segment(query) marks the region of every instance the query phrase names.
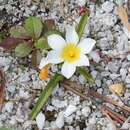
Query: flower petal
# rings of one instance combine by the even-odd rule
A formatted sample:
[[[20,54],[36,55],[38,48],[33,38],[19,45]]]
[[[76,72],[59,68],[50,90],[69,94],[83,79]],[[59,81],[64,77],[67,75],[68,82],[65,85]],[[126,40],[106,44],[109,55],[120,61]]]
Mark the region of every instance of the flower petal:
[[[80,47],[82,53],[84,54],[88,54],[90,51],[91,53],[91,51],[94,46],[96,42],[95,40],[90,38],[85,38],[87,39],[84,39],[80,42],[78,46]]]
[[[76,70],[76,66],[67,62],[65,62],[62,67],[61,72],[64,76],[68,79],[73,75]]]
[[[51,48],[55,50],[60,50],[64,47],[66,43],[64,39],[59,35],[55,34],[51,34],[53,35],[48,36],[48,43]]]
[[[77,44],[79,42],[79,38],[77,32],[76,32],[74,27],[69,26],[69,27],[66,28],[66,39],[67,43],[72,43]]]
[[[48,64],[49,64],[49,60],[48,62],[47,58],[43,57],[41,60],[39,67],[39,69],[41,69]]]
[[[76,67],[77,66],[89,66],[89,61],[88,57],[84,54],[81,54],[80,57],[80,59],[74,63]]]
[[[57,51],[53,50],[49,52],[47,56],[47,60],[49,63],[56,64],[63,62],[63,60],[60,56],[61,52],[60,54],[60,51]]]

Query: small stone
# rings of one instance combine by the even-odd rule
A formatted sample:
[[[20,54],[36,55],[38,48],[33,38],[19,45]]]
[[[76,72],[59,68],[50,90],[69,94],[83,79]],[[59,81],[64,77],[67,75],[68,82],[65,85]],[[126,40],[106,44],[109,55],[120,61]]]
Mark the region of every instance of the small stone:
[[[86,81],[83,75],[80,75],[79,77],[79,81],[81,84],[85,84],[86,82]]]
[[[78,5],[80,6],[84,6],[86,4],[87,0],[78,0]]]
[[[92,77],[95,79],[97,75],[97,71],[93,70],[91,73]]]
[[[120,76],[121,74],[123,81],[125,79],[127,74],[127,70],[125,68],[121,68],[120,71]]]
[[[58,126],[57,126],[55,121],[51,121],[51,123],[48,122],[49,123],[47,124],[47,121],[45,126],[47,127],[47,126],[48,125],[49,128],[50,125],[52,129],[57,129]]]
[[[130,73],[126,78],[125,80],[127,84],[128,83],[129,85],[130,81]]]
[[[53,72],[57,72],[58,70],[57,66],[53,66],[55,65],[51,66],[52,73]]]
[[[21,83],[25,83],[31,80],[30,79],[30,78],[28,73],[24,73],[26,74],[21,75],[19,80],[20,80]]]
[[[52,99],[52,105],[56,107],[57,108],[63,108],[67,106],[67,100],[61,101],[58,99]]]
[[[9,85],[7,88],[8,91],[12,94],[14,94],[16,87],[15,85]]]
[[[112,11],[114,7],[114,4],[111,2],[107,1],[102,4],[102,9],[106,12],[108,13]]]
[[[99,87],[101,86],[101,80],[95,80],[96,85]]]
[[[72,121],[73,123],[74,117],[75,116],[69,116],[65,118],[65,122],[71,125]]]
[[[87,106],[83,108],[82,111],[82,115],[85,115],[83,116],[88,117],[91,112],[91,111],[90,107]]]
[[[19,91],[19,97],[27,99],[28,97],[29,99],[29,95],[28,91],[25,91],[21,88]]]
[[[13,102],[7,102],[5,105],[5,110],[10,113],[12,112],[13,106]]]
[[[74,105],[74,106],[79,104],[80,102],[80,96],[76,96],[71,100],[70,100],[69,104]]]
[[[60,112],[57,117],[56,121],[56,125],[58,128],[62,128],[64,125],[64,112]]]
[[[104,14],[104,16],[102,16],[102,22],[107,25],[110,26],[114,26],[117,21],[117,17],[115,15],[111,14]]]
[[[130,54],[127,55],[127,60],[130,61]]]
[[[103,93],[103,89],[102,88],[98,88],[100,89],[97,89],[97,92],[101,94]]]
[[[127,37],[130,39],[130,31],[125,27],[123,27],[123,29]]]
[[[0,67],[4,67],[4,70],[8,70],[9,66],[10,67],[12,60],[11,58],[0,57]]]
[[[37,115],[36,120],[36,122],[39,129],[39,130],[43,130],[44,125],[45,121],[45,117],[43,113],[41,112]]]
[[[98,53],[94,51],[93,51],[89,54],[95,62],[99,63],[101,59]]]
[[[76,106],[72,105],[69,105],[66,109],[64,113],[64,116],[67,117],[74,113],[75,111],[76,113],[76,108],[77,110]]]
[[[12,125],[15,125],[17,122],[15,118],[15,116],[12,116],[10,121],[8,122]]]
[[[108,67],[108,71],[109,70],[112,72],[118,73],[117,72],[119,69],[119,65],[115,63],[111,62],[109,62],[107,66]]]
[[[37,10],[37,6],[35,5],[34,4],[31,8],[32,11],[36,11]]]

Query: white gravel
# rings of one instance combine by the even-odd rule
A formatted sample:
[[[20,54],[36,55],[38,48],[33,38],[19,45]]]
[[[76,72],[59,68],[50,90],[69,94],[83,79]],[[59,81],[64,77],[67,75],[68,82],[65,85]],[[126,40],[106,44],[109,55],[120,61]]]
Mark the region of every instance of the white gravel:
[[[79,75],[73,76],[71,80],[77,81],[78,83],[88,87],[94,87],[92,88],[100,93],[108,96],[113,97],[118,101],[119,97],[114,96],[108,91],[108,86],[114,83],[119,83],[123,82],[126,86],[126,91],[124,95],[121,99],[128,105],[130,105],[130,73],[130,54],[126,55],[119,55],[129,51],[130,47],[130,32],[125,28],[123,26],[115,12],[116,5],[114,0],[102,0],[99,4],[95,5],[94,3],[89,0],[71,0],[70,1],[64,0],[45,0],[47,1],[41,0],[40,4],[38,0],[34,1],[26,1],[26,0],[15,2],[12,0],[0,0],[0,14],[5,11],[6,13],[0,17],[0,23],[6,23],[8,27],[12,26],[15,23],[21,23],[24,18],[31,15],[35,15],[44,19],[55,19],[56,23],[63,32],[65,25],[74,23],[73,19],[77,21],[79,19],[79,5],[81,6],[85,5],[85,2],[87,1],[87,6],[90,10],[90,16],[86,27],[84,33],[84,37],[93,37],[97,42],[95,47],[93,51],[90,55],[90,59],[96,63],[91,63],[89,68],[92,75],[95,80],[95,84],[91,85],[87,82],[83,76]],[[63,87],[58,85],[56,89],[49,100],[45,106],[37,116],[36,121],[29,121],[29,114],[40,93],[39,89],[44,89],[49,79],[42,81],[39,80],[37,71],[23,65],[25,61],[22,59],[16,58],[11,52],[11,54],[0,49],[0,67],[5,73],[7,83],[6,84],[6,101],[0,114],[0,126],[6,125],[15,129],[24,130],[32,130],[37,126],[40,130],[53,129],[62,128],[60,129],[77,130],[94,130],[98,128],[101,130],[108,130],[113,129],[111,124],[101,113],[91,101],[90,99],[83,101],[80,97],[76,95],[71,92],[65,91]],[[51,66],[51,73],[57,72],[58,68],[57,66]],[[109,59],[109,55],[111,57],[118,56],[117,58]],[[47,112],[51,113],[49,119],[47,113]],[[115,107],[109,105],[114,111]],[[123,1],[125,5],[127,1]],[[126,123],[124,127],[129,123]]]

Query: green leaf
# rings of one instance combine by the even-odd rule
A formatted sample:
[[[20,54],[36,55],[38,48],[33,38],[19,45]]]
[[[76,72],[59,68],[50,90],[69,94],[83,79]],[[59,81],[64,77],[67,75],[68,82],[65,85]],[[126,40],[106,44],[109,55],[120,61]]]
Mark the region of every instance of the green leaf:
[[[15,52],[16,56],[20,57],[24,57],[28,55],[30,55],[28,54],[32,51],[32,47],[27,43],[23,43],[19,44],[15,49]]]
[[[19,38],[27,36],[26,31],[24,27],[17,25],[19,26],[12,27],[10,30],[11,37]]]
[[[32,16],[29,17],[29,18],[25,20],[25,25],[24,26],[26,30],[29,35],[30,36],[34,38],[39,38],[41,34],[43,26],[43,25],[40,19],[36,17]]]
[[[42,92],[36,104],[32,110],[31,115],[30,113],[30,118],[33,120],[37,115],[41,109],[45,104],[48,99],[52,93],[54,89],[58,83],[62,78],[63,77],[59,74],[55,74],[51,80],[49,82],[45,88]]]
[[[92,76],[89,72],[88,69],[83,69],[85,68],[78,67],[77,70],[80,74],[84,76],[84,77],[89,83],[93,83],[94,81],[93,77]]]
[[[1,43],[4,38],[6,34],[5,32],[0,32],[0,45]]]
[[[37,49],[41,49],[48,48],[47,39],[45,38],[40,38],[34,45]]]
[[[84,31],[84,29],[87,23],[88,17],[88,13],[84,13],[81,18],[77,28],[77,32],[79,36],[79,38],[81,38]]]
[[[12,130],[12,129],[4,127],[0,127],[0,130]]]

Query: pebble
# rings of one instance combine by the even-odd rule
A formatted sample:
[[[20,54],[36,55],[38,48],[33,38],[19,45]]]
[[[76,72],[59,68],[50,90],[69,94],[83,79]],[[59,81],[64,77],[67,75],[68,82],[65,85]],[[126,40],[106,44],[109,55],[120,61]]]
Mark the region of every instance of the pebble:
[[[69,107],[68,105],[64,113],[64,116],[67,117],[74,113],[75,111],[76,113],[77,107],[73,105],[69,105]]]
[[[117,21],[117,17],[115,15],[108,13],[109,14],[104,14],[104,16],[102,16],[102,21],[105,25],[110,26],[114,26]]]
[[[114,6],[113,2],[107,1],[102,4],[102,8],[104,11],[108,13],[112,11],[114,7]]]
[[[15,125],[17,122],[15,118],[15,116],[12,116],[10,121],[8,122],[12,125]]]
[[[52,99],[52,105],[58,108],[63,108],[67,106],[67,100],[61,101],[58,99]]]
[[[91,70],[91,74],[94,79],[95,79],[97,75],[97,71],[93,70],[92,72]]]
[[[83,75],[79,75],[79,81],[81,84],[85,84],[86,82],[86,80]]]
[[[90,107],[87,106],[83,108],[82,111],[82,115],[86,117],[88,117],[91,112],[91,111]]]
[[[118,55],[119,53],[123,53],[130,50],[130,32],[124,28],[119,19],[115,13],[115,0],[101,0],[100,8],[93,3],[89,1],[85,0],[74,0],[66,1],[63,3],[65,16],[66,18],[72,17],[72,19],[77,19],[79,6],[84,6],[87,1],[87,6],[90,10],[90,15],[88,23],[85,29],[85,33],[82,37],[94,37],[97,41],[95,48],[103,52],[107,51],[106,55],[109,55],[110,51],[111,55]],[[55,129],[59,128],[62,129],[64,128],[70,130],[80,130],[81,128],[77,122],[81,120],[86,121],[86,127],[82,130],[95,130],[94,124],[101,124],[103,130],[110,130],[108,123],[101,113],[97,113],[97,110],[94,104],[89,100],[81,102],[80,98],[76,95],[67,91],[64,91],[64,87],[60,86],[55,88],[55,90],[47,104],[45,110],[56,111],[54,116],[56,119],[52,121],[45,119],[45,115],[41,112],[41,119],[36,120],[40,120],[39,129]],[[126,85],[126,89],[125,98],[125,103],[129,102],[129,98],[130,78],[129,74],[130,70],[130,59],[129,55],[123,58],[119,56],[119,59],[115,59],[110,62],[106,62],[103,58],[98,55],[94,49],[94,52],[90,53],[90,58],[96,62],[101,64],[98,66],[91,64],[89,68],[92,75],[95,80],[94,88],[97,92],[102,93],[109,96],[108,90],[108,86],[114,82],[122,81],[123,80]],[[28,99],[31,95],[29,88],[34,89],[41,89],[45,87],[49,79],[49,78],[45,81],[39,81],[37,71],[33,72],[33,69],[28,71],[23,71],[22,67],[17,67],[19,59],[10,56],[10,53],[3,52],[3,50],[0,50],[0,67],[5,71],[7,80],[14,79],[18,76],[20,76],[20,78],[7,86],[7,99],[14,98],[14,99],[21,98]],[[42,1],[38,3],[39,0],[37,2],[32,1],[28,6],[26,2],[23,6],[22,1],[18,1],[19,3],[15,5],[11,4],[0,6],[1,11],[5,8],[7,11],[8,15],[11,19],[11,22],[14,23],[20,21],[26,16],[35,15],[44,19],[55,19],[56,23],[63,32],[66,24],[71,23],[72,25],[71,19],[65,19],[64,21],[64,16],[62,12],[62,3],[59,7],[59,0],[52,1],[52,0]],[[38,122],[32,121],[28,122],[28,114],[30,110],[29,104],[33,102],[29,100],[21,100],[14,105],[11,112],[9,108],[11,106],[7,104],[7,110],[4,106],[0,115],[0,125],[6,124],[19,126],[17,129],[22,126],[22,129],[31,130],[33,126]],[[76,81],[86,86],[89,86],[83,76],[79,75],[80,76],[74,75],[71,80]],[[60,67],[55,66],[50,66],[50,74],[53,74],[58,71]],[[0,3],[7,1],[12,2],[12,0],[1,0]],[[51,2],[53,2],[53,6],[49,6]],[[91,107],[96,110],[92,112]],[[34,77],[30,75],[34,72]],[[10,17],[10,14],[14,14],[15,15]],[[8,17],[5,21],[9,22]],[[37,97],[33,100],[36,101]],[[116,108],[112,108],[113,110]],[[47,7],[47,9],[44,8]],[[98,122],[101,121],[101,123]]]
[[[62,128],[64,125],[64,112],[61,111],[58,115],[56,121],[56,125],[58,128]]]
[[[130,54],[127,55],[127,60],[130,61]]]
[[[96,78],[95,83],[99,88],[101,85],[101,80],[97,80]]]
[[[43,130],[43,129],[45,122],[45,115],[41,112],[37,115],[36,120],[36,122],[39,129],[39,130]]]
[[[35,5],[34,5],[30,8],[32,11],[36,11],[38,7]]]
[[[21,75],[19,80],[20,80],[21,83],[25,83],[31,80],[30,79],[30,78],[28,73],[23,74]]]
[[[127,70],[125,68],[121,68],[120,71],[120,75],[122,76],[122,80],[125,80],[127,74]]]
[[[130,39],[130,31],[125,27],[123,27],[123,30],[128,38]]]
[[[86,4],[87,0],[78,0],[78,5],[80,6],[84,6]]]
[[[67,116],[69,117],[65,117],[65,122],[69,124],[70,125],[71,125],[74,119],[74,116]]]
[[[26,91],[21,88],[20,87],[19,93],[19,97],[27,99],[28,97],[29,99],[29,95],[28,91]]]
[[[74,96],[72,100],[70,100],[69,104],[76,106],[76,105],[80,104],[80,96],[76,96],[78,95]]]
[[[5,110],[10,113],[12,112],[13,106],[13,102],[7,102],[5,105]]]
[[[11,94],[15,94],[14,93],[16,89],[16,86],[14,85],[9,85],[8,84],[7,89]]]
[[[89,54],[95,62],[99,63],[101,59],[98,53],[94,51],[93,51]]]
[[[125,82],[129,84],[130,82],[130,75],[129,73],[125,80]]]
[[[112,72],[118,73],[116,72],[119,70],[119,66],[121,65],[111,62],[109,62],[107,66],[108,67],[108,71],[109,70]]]

